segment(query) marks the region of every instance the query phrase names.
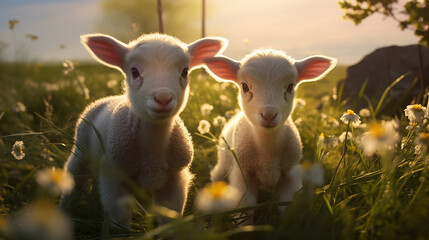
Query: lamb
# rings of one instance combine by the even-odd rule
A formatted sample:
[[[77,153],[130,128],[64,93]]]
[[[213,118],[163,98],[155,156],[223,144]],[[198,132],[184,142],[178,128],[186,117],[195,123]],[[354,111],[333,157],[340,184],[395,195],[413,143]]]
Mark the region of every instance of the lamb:
[[[309,57],[300,61],[296,61],[281,51],[270,49],[263,49],[252,52],[239,62],[223,56],[217,56],[206,59],[205,67],[216,80],[232,82],[239,86],[239,105],[242,111],[232,118],[225,126],[221,134],[220,142],[226,141],[235,152],[240,165],[235,161],[231,152],[225,146],[218,149],[218,162],[211,172],[211,181],[221,181],[228,175],[229,182],[239,190],[243,195],[242,199],[236,199],[240,206],[249,206],[257,204],[257,197],[259,186],[272,189],[280,201],[291,201],[294,193],[301,188],[302,184],[301,180],[289,174],[289,170],[300,161],[302,154],[302,146],[299,133],[290,116],[294,107],[294,95],[299,83],[319,80],[335,67],[337,59],[319,55]],[[285,207],[280,207],[279,211],[284,211]]]
[[[185,107],[189,96],[188,71],[202,64],[205,59],[216,55],[224,50],[228,40],[221,38],[203,38],[188,45],[169,35],[154,33],[143,35],[127,44],[121,42],[110,36],[101,34],[81,35],[81,42],[96,60],[105,65],[119,70],[125,78],[124,94],[102,98],[89,105],[81,115],[78,121],[75,135],[76,143],[65,167],[74,177],[76,185],[75,192],[84,187],[91,174],[98,176],[101,202],[104,209],[109,215],[112,226],[129,228],[131,213],[126,207],[120,204],[121,199],[134,195],[127,181],[131,181],[140,188],[153,194],[153,201],[176,211],[182,213],[187,196],[188,188],[193,176],[188,169],[193,157],[193,146],[191,136],[178,115]],[[71,201],[73,193],[62,197],[60,208],[67,208]]]

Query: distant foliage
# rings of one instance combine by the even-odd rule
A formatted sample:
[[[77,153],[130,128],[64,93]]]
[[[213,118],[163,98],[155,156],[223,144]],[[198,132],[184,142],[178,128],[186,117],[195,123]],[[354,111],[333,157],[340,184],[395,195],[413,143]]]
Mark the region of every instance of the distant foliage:
[[[375,13],[379,13],[397,20],[401,29],[403,30],[408,28],[414,30],[415,35],[419,37],[421,43],[427,46],[429,45],[429,0],[410,0],[404,3],[403,1],[395,0],[343,0],[338,2],[340,6],[345,12],[344,18],[352,20],[356,24],[360,24],[365,19]],[[398,7],[403,8],[403,11],[398,12]]]

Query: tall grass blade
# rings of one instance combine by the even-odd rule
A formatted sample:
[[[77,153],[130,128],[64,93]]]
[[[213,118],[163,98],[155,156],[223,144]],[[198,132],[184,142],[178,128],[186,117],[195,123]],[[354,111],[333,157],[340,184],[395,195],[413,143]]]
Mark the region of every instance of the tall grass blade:
[[[404,74],[399,77],[388,86],[384,91],[378,103],[374,113],[374,116],[377,116],[384,101],[389,91],[398,83],[402,80],[408,75],[412,72],[407,72],[409,73]]]

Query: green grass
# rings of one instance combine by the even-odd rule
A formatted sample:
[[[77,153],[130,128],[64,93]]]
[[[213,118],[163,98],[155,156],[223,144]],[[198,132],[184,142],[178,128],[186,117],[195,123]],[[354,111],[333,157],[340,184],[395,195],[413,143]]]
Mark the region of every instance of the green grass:
[[[190,191],[184,218],[174,218],[170,224],[158,227],[155,223],[153,214],[146,214],[143,210],[148,204],[144,201],[134,209],[132,232],[109,232],[98,199],[96,183],[90,185],[71,214],[76,239],[96,239],[112,237],[135,239],[146,239],[174,236],[178,239],[428,239],[429,203],[427,141],[423,146],[423,153],[414,155],[414,143],[419,133],[427,131],[427,123],[419,129],[405,130],[408,120],[403,117],[399,120],[402,143],[392,149],[389,154],[379,154],[369,157],[364,155],[356,140],[368,129],[353,128],[353,139],[347,143],[347,149],[343,142],[333,147],[326,147],[318,141],[320,134],[338,136],[347,129],[347,125],[340,122],[340,126],[332,126],[329,122],[330,117],[338,121],[345,110],[342,104],[331,97],[337,82],[345,76],[345,67],[339,66],[322,81],[300,85],[297,95],[308,103],[294,111],[293,119],[302,119],[301,123],[297,124],[303,142],[304,160],[323,163],[325,186],[305,185],[291,203],[277,203],[270,190],[263,190],[259,205],[255,206],[255,225],[243,227],[237,225],[232,216],[245,210],[236,209],[213,215],[202,215],[193,209],[195,196],[209,181],[209,172],[216,163],[216,143],[196,134],[199,121],[204,119],[212,123],[213,119],[237,108],[236,88],[233,84],[218,83],[200,70],[191,73],[191,93],[188,104],[181,116],[193,137],[195,154],[191,169],[196,177]],[[60,198],[49,193],[35,182],[35,173],[40,169],[51,167],[62,168],[72,148],[75,123],[85,106],[98,98],[121,93],[122,75],[116,71],[99,65],[76,64],[75,69],[70,76],[64,76],[61,65],[13,64],[0,63],[0,191],[0,214],[9,224],[18,223],[21,210],[29,209],[38,201],[49,199],[55,207]],[[19,140],[24,141],[26,155],[22,161],[15,160],[11,154],[12,145]],[[203,116],[199,108],[204,102],[215,106],[209,115]],[[19,100],[27,109],[22,112],[14,112],[13,107]],[[287,211],[282,216],[276,211],[278,204],[288,204]],[[8,227],[0,221],[0,236],[6,236]],[[215,137],[220,134],[221,128],[212,126],[211,132]],[[221,101],[219,95],[224,95],[227,101]],[[363,118],[362,123],[370,123],[369,119]],[[84,89],[88,89],[89,95],[85,96]],[[337,168],[334,182],[330,183]],[[161,208],[161,213],[170,213]],[[344,154],[342,164],[338,163]],[[19,233],[23,228],[13,230]]]

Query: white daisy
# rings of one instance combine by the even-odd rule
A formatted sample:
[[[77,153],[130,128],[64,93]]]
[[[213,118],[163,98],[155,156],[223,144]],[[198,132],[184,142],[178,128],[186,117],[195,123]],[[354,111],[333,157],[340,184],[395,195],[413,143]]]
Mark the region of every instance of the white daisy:
[[[322,132],[318,139],[318,145],[321,146],[328,148],[332,148],[336,146],[338,143],[338,138],[335,136],[325,136]]]
[[[360,138],[359,142],[363,150],[365,155],[370,156],[374,155],[376,153],[380,153],[382,154],[393,150],[396,145],[400,139],[398,131],[398,123],[395,119],[390,121],[375,122],[369,125],[369,131],[365,132]]]
[[[18,101],[19,102],[16,102],[13,106],[12,104],[11,110],[14,112],[19,113],[24,112],[26,111],[26,107],[23,103]]]
[[[305,160],[300,164],[295,165],[291,168],[290,173],[293,176],[298,176],[305,182],[318,186],[322,186],[324,183],[324,176],[323,169],[320,163],[312,163],[307,160]]]
[[[240,198],[240,194],[238,190],[234,187],[224,182],[213,182],[215,183],[210,183],[205,186],[198,194],[195,201],[196,209],[204,213],[213,213],[229,209],[234,207]]]
[[[197,129],[200,133],[201,134],[205,134],[209,132],[210,130],[211,125],[210,124],[207,120],[201,120],[199,123],[199,125]]]
[[[346,134],[345,130],[339,137],[340,138],[338,138],[341,143],[343,143],[345,140]],[[353,137],[351,132],[347,132],[347,140],[351,140]]]
[[[406,109],[404,110],[405,114],[405,116],[407,116],[410,122],[422,123],[427,114],[426,107],[424,107],[420,104],[415,104],[413,105],[408,105]]]
[[[419,128],[419,124],[415,122],[409,122],[409,125],[406,127],[407,128],[405,129],[409,131],[414,129],[415,128]]]
[[[29,208],[21,212],[15,216],[12,222],[10,231],[12,236],[14,236],[18,239],[35,239],[58,240],[58,239],[69,240],[73,239],[72,227],[72,223],[63,213],[58,210],[56,206],[50,203],[42,202],[37,202],[32,204]]]
[[[16,141],[13,146],[12,149],[11,153],[14,157],[17,160],[21,160],[25,157],[25,153],[23,151],[24,147],[25,149],[23,141]]]
[[[216,126],[221,126],[225,125],[226,121],[226,118],[222,116],[218,116],[214,118],[213,121],[213,125]]]
[[[205,116],[209,115],[214,108],[213,106],[207,103],[205,103],[200,106],[200,110],[203,116]]]
[[[298,108],[302,108],[306,105],[306,101],[305,100],[300,98],[296,98],[295,101],[295,107]]]
[[[368,117],[370,116],[370,112],[368,108],[364,108],[359,111],[359,115],[362,117]]]
[[[74,182],[73,178],[67,171],[59,169],[51,168],[51,169],[48,168],[37,171],[35,175],[36,182],[41,186],[45,188],[53,194],[65,194],[69,193],[73,190],[74,186]]]
[[[361,118],[356,114],[355,114],[353,110],[348,109],[347,112],[344,113],[340,119],[342,121],[346,124],[350,123],[351,125],[355,127],[359,125],[361,121],[359,119]]]

